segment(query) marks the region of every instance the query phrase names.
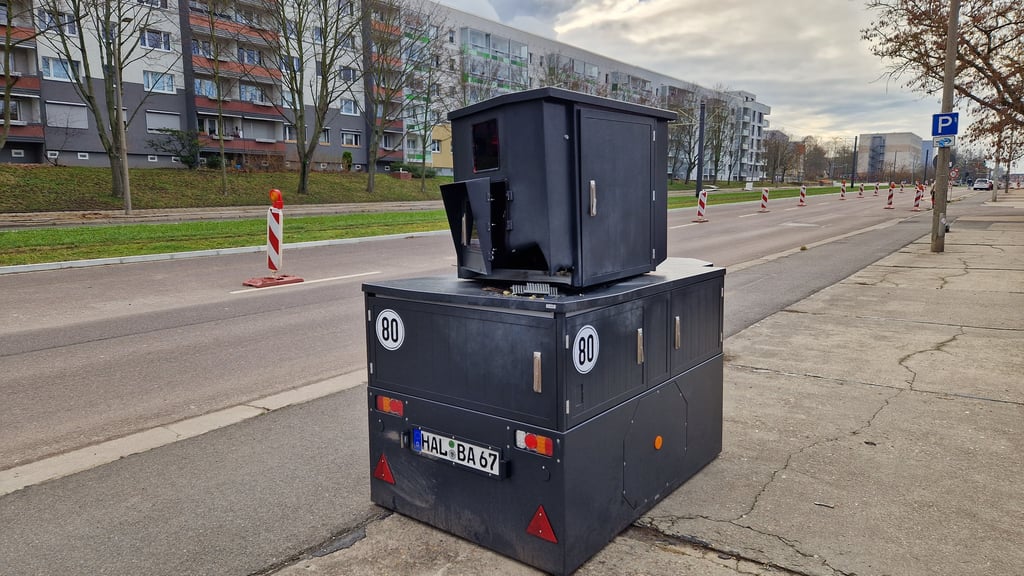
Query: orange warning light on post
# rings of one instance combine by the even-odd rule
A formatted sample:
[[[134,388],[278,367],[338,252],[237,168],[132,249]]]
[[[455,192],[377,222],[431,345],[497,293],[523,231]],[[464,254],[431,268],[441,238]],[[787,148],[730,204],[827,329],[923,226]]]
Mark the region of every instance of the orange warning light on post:
[[[276,189],[270,189],[269,195],[273,208],[282,209],[283,207],[283,196],[280,190]]]
[[[657,435],[654,440],[654,446],[655,450],[659,450],[662,448],[663,444],[663,438],[661,435]]]

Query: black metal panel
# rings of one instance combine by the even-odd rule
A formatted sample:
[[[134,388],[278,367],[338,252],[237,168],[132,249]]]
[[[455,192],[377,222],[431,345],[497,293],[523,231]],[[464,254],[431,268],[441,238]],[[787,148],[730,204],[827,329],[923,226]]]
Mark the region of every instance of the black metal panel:
[[[377,394],[395,395],[392,391],[368,388],[371,476],[383,455],[395,483],[371,477],[371,500],[380,505],[417,519],[554,574],[568,574],[584,563],[631,523],[715,458],[721,449],[722,362],[720,356],[621,404],[564,433],[552,432],[509,420],[411,396],[397,395],[406,408],[401,418],[374,409]],[[430,429],[501,453],[503,474],[495,477],[451,462],[416,454],[410,447],[409,436],[414,429]],[[543,456],[515,448],[515,431],[545,434],[555,441],[552,457]],[[557,543],[542,539],[527,531],[530,521],[542,505]],[[662,450],[653,449],[653,437],[663,436]],[[685,442],[685,454],[680,456],[680,442]]]
[[[370,383],[375,386],[461,406],[554,429],[558,427],[559,390],[556,385],[556,341],[551,319],[530,314],[497,313],[470,308],[367,296],[367,343],[370,365]],[[378,331],[379,322],[391,315],[397,315],[403,331],[401,345],[388,350]],[[534,367],[539,366],[541,382],[549,383],[538,391],[534,387]]]
[[[540,281],[584,288],[650,271],[666,258],[667,248],[667,120],[675,118],[675,113],[557,89],[543,88],[500,97],[451,113],[455,183],[441,187],[443,195],[466,193],[461,183],[483,179],[506,182],[507,194],[501,211],[491,211],[491,227],[503,235],[504,244],[494,246],[490,270],[468,265],[479,258],[459,256],[458,277],[513,281]],[[478,211],[459,206],[460,216],[449,215],[457,253],[476,249],[459,242],[461,214]],[[598,210],[594,213],[590,181],[595,181]]]
[[[573,316],[567,319],[565,332],[569,345],[567,351],[568,358],[564,363],[565,383],[570,406],[567,425],[572,426],[596,415],[646,389],[642,353],[642,335],[645,298],[632,303],[623,304]]]
[[[705,281],[691,286],[672,295],[671,312],[674,332],[671,365],[673,373],[679,373],[722,352],[723,289],[725,284],[711,281]]]
[[[580,242],[581,250],[580,273],[584,285],[590,286],[614,279],[643,273],[653,269],[654,251],[652,231],[654,198],[651,173],[655,126],[654,119],[581,107],[579,111],[579,148],[581,172],[581,193]]]

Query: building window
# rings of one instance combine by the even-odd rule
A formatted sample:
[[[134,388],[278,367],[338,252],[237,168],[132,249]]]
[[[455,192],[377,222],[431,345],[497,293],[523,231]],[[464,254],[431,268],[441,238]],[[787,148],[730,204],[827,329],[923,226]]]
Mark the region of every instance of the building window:
[[[89,127],[87,108],[83,105],[79,105],[64,103],[46,102],[46,126],[61,128],[88,129]]]
[[[353,34],[348,34],[340,39],[340,47],[347,49],[355,49],[355,38]]]
[[[168,32],[150,29],[146,29],[141,32],[140,39],[140,45],[156,50],[171,51],[171,34]]]
[[[79,65],[79,61],[70,61],[58,58],[46,57],[42,57],[42,68],[43,78],[47,79],[69,81],[78,77]]]
[[[396,143],[392,134],[383,134],[381,140],[381,147],[388,150],[392,150],[396,147]]]
[[[455,33],[454,29],[449,29],[448,34],[448,42],[451,43],[455,43]]]
[[[213,58],[212,43],[208,40],[202,40],[192,39],[192,54],[202,56],[209,58]]]
[[[340,145],[350,147],[359,147],[361,144],[361,134],[354,132],[342,132],[342,141]]]
[[[281,71],[285,73],[300,72],[301,70],[301,60],[296,56],[286,56],[281,59],[280,66]]]
[[[354,15],[354,4],[353,0],[338,0],[338,8],[342,15],[350,16]]]
[[[156,8],[161,8],[165,9],[169,6],[167,0],[137,0],[137,4],[147,5]]]
[[[148,155],[147,158],[148,162],[158,162],[158,156],[154,155]]]
[[[76,157],[80,160],[88,160],[89,158],[89,153],[85,152],[78,152]]]
[[[351,82],[355,80],[358,76],[358,71],[354,68],[348,67],[344,67],[339,69],[341,79],[347,82]]]
[[[62,12],[54,13],[41,8],[37,13],[38,19],[38,23],[40,31],[55,31],[59,28],[63,34],[70,36],[78,36],[77,23],[71,14]]]
[[[216,83],[211,79],[196,78],[194,81],[194,89],[197,96],[205,96],[212,99],[218,98],[219,94]]]
[[[287,37],[292,38],[298,38],[298,34],[297,25],[295,21],[291,20],[287,20],[285,24],[285,30]]]
[[[174,80],[174,76],[171,74],[149,71],[144,71],[143,76],[145,89],[150,92],[157,92],[175,94]]]
[[[351,115],[358,115],[358,109],[355,100],[347,99],[341,99],[340,102],[340,110],[342,114]]]
[[[19,101],[14,100],[10,100],[10,120],[13,122],[17,122],[21,120],[20,109]],[[4,112],[5,107],[2,100],[0,100],[0,117]]]
[[[254,65],[262,65],[262,56],[259,50],[252,48],[238,48],[238,61],[243,64]]]
[[[239,87],[240,100],[248,102],[257,102],[262,103],[267,101],[265,95],[265,93],[262,87],[255,85],[241,83]]]
[[[330,128],[324,128],[320,134],[319,143],[323,145],[329,145],[331,141],[330,134]]]
[[[293,125],[284,125],[284,140],[286,141],[293,142],[297,140],[296,131],[296,127]]]
[[[205,132],[211,136],[215,136],[220,133],[218,122],[216,117],[199,116],[198,119],[198,130],[201,132]]]
[[[162,130],[180,130],[180,115],[175,113],[150,111],[146,111],[146,120],[147,132],[154,133],[158,133]]]
[[[441,151],[441,141],[437,140],[433,140],[430,145],[430,148],[431,152],[436,153],[440,153]]]

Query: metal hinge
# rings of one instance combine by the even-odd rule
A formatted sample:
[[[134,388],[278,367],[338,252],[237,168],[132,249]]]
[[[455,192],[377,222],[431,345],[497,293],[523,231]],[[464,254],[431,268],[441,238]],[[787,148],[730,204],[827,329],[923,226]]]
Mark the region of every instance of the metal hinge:
[[[656,190],[652,190],[652,194],[651,199],[653,203],[656,199]]]
[[[372,321],[371,312],[370,310],[367,310],[367,321],[370,322]]]
[[[566,400],[565,407],[565,413],[568,415],[570,412],[570,401],[568,400]]]
[[[656,141],[656,136],[657,132],[656,131],[652,131],[652,142]]]
[[[374,374],[374,366],[372,362],[370,362],[369,365],[369,374],[372,375]]]
[[[656,258],[656,249],[652,249],[651,258],[653,260],[657,259]]]

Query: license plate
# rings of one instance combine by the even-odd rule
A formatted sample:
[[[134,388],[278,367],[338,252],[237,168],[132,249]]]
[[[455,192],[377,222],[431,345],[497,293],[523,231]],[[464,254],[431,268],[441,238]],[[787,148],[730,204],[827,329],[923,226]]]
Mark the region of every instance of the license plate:
[[[499,475],[500,452],[494,450],[446,436],[416,428],[412,432],[412,450],[421,455],[429,456],[452,462],[456,464],[496,476]]]

